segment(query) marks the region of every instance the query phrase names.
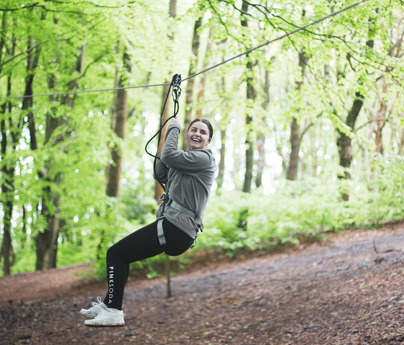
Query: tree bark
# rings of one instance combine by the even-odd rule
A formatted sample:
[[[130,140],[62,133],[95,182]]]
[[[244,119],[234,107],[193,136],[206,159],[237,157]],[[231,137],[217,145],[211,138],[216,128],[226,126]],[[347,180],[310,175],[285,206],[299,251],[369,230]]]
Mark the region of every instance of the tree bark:
[[[245,157],[245,172],[243,188],[243,192],[247,193],[251,192],[253,172],[253,166],[254,162],[253,157],[254,153],[253,148],[254,150],[253,144],[254,145],[251,126],[253,119],[249,109],[247,108],[245,121],[246,125],[246,138],[245,142],[246,146]],[[247,104],[253,103],[256,97],[256,92],[253,85],[253,64],[248,54],[247,53],[246,60],[247,58],[246,71],[247,76],[246,81],[246,92]],[[249,3],[243,0],[242,7],[242,12],[247,14],[248,10]],[[248,27],[247,17],[243,16],[241,18],[241,26]]]
[[[287,180],[297,180],[298,174],[299,157],[300,147],[302,136],[300,132],[300,128],[296,117],[293,117],[290,127],[290,138],[291,150],[288,169],[287,172]],[[303,50],[299,54],[299,66],[301,70],[301,75],[302,79],[296,82],[296,90],[300,91],[302,86],[307,62],[307,58]]]
[[[24,96],[33,96],[33,83],[35,75],[34,72],[37,66],[39,58],[40,52],[40,45],[38,47],[28,54],[27,61],[27,74],[25,80],[25,89]],[[33,97],[24,97],[22,103],[22,109],[29,112],[27,113],[28,121],[28,126],[30,134],[30,146],[31,150],[36,150],[38,146],[37,147],[36,129],[35,125],[34,114],[32,110],[33,104]],[[31,48],[33,45],[33,38],[32,36],[28,38],[28,48]]]
[[[345,170],[343,175],[338,177],[348,179],[352,177],[351,176],[348,170],[351,165],[353,157],[352,148],[352,141],[350,137],[346,134],[338,130],[339,136],[337,143],[340,159],[339,163]],[[353,131],[357,119],[364,102],[364,98],[358,90],[355,94],[355,99],[345,122],[350,128]],[[348,200],[349,196],[343,195],[343,200]]]
[[[208,75],[208,71],[202,75],[201,80],[199,86],[199,90],[197,96],[197,102],[196,113],[195,117],[200,119],[203,115],[203,107],[202,107],[204,99],[206,83]],[[209,51],[211,50],[212,44],[212,39],[211,41],[212,33],[212,27],[211,27],[208,35],[207,42],[206,51],[204,61],[202,68],[205,69],[208,67],[208,60],[207,56]]]
[[[11,268],[14,262],[14,252],[12,244],[12,238],[11,234],[13,209],[14,205],[14,196],[15,186],[14,182],[15,176],[15,162],[6,157],[7,155],[8,137],[11,137],[12,141],[12,150],[15,151],[17,143],[14,136],[7,134],[5,118],[1,119],[1,176],[2,178],[1,189],[3,197],[3,211],[4,215],[3,220],[3,234],[0,253],[0,257],[3,261],[3,272],[5,276],[11,274]],[[2,111],[5,115],[7,111],[7,102],[2,107]],[[7,94],[10,95],[9,88]],[[9,111],[9,115],[11,119],[11,114]]]
[[[111,148],[111,154],[113,163],[108,166],[107,181],[107,187],[106,192],[107,196],[118,197],[119,193],[119,186],[121,169],[122,155],[122,151],[119,145]],[[114,102],[113,113],[113,117],[114,121],[113,125],[113,129],[115,133],[119,138],[123,139],[124,135],[127,117],[127,91],[122,89],[116,91]],[[125,86],[126,79],[125,75],[131,71],[130,58],[125,48],[124,47],[123,59],[124,70],[120,74],[117,87],[121,88]]]
[[[266,136],[261,132],[258,137],[258,157],[257,168],[256,183],[256,187],[259,188],[262,184],[264,168],[265,168],[265,152],[266,154],[265,148]],[[269,79],[269,71],[265,71],[264,91],[265,97],[262,105],[265,112],[265,118],[263,119],[263,123],[264,127],[267,127],[266,118],[266,113],[268,109],[270,98],[269,90],[270,86]]]
[[[2,66],[1,64],[2,60],[3,48],[5,44],[6,31],[7,21],[7,12],[3,12],[2,18],[1,31],[3,34],[0,38],[0,74],[1,76]]]
[[[398,149],[398,155],[403,155],[404,149],[404,129],[402,129],[401,134],[401,138]]]
[[[351,176],[348,170],[350,167],[353,159],[352,142],[351,138],[345,133],[338,130],[339,136],[337,140],[337,144],[340,158],[340,166],[344,168],[344,173],[338,177],[340,178],[350,179]],[[354,130],[355,124],[360,112],[364,102],[364,97],[359,91],[355,91],[355,98],[351,108],[347,116],[345,123],[350,129],[352,131]],[[374,45],[375,25],[374,19],[370,17],[369,22],[368,39],[366,45],[368,49],[373,49]],[[343,200],[348,201],[349,199],[349,195],[343,192],[342,197]]]
[[[220,129],[221,146],[220,149],[220,158],[218,168],[218,175],[216,180],[217,182],[217,190],[219,194],[221,192],[224,180],[225,163],[226,149],[226,129]]]
[[[160,140],[158,144],[157,156],[159,156],[162,150],[166,133],[167,126],[166,126],[162,129],[161,133]],[[175,0],[170,0],[169,9],[169,14],[171,18],[175,18],[176,16],[176,11],[177,1]],[[155,193],[154,197],[157,202],[162,202],[158,200],[163,193],[163,189],[157,181],[156,180],[155,187]],[[163,105],[167,94],[169,90],[169,85],[165,85],[163,88],[162,99],[162,104],[161,109]],[[168,104],[167,104],[162,115],[161,121],[162,125],[168,118]],[[170,40],[174,41],[174,35],[170,35]]]
[[[187,140],[186,141],[187,134],[187,130],[192,119],[193,103],[193,98],[195,86],[195,77],[188,80],[186,91],[186,99],[185,114],[183,136],[183,150],[188,149]],[[194,74],[195,72],[198,60],[198,55],[200,43],[200,36],[198,31],[202,24],[202,16],[197,19],[194,25],[193,37],[192,44],[192,53],[188,75],[190,76]]]

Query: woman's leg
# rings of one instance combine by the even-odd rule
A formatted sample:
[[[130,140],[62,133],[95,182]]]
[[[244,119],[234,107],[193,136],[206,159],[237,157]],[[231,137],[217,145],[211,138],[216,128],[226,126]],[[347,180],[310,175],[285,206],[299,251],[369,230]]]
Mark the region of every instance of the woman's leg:
[[[128,278],[129,272],[129,264],[133,262],[138,261],[155,256],[163,252],[163,248],[159,243],[157,235],[157,226],[155,222],[129,235],[118,242],[108,249],[106,261],[107,263],[107,272],[108,290],[104,302],[109,308],[113,308],[121,310],[124,291],[124,287]]]
[[[164,251],[167,255],[175,256],[183,253],[192,246],[194,240],[182,231],[165,219],[163,221],[163,230],[166,238],[167,244],[163,246],[160,245],[157,233],[157,221],[129,235],[109,248],[107,252],[107,272],[108,290],[104,302],[109,308],[113,308],[121,310],[125,285],[129,274],[129,264],[141,260],[158,255]]]

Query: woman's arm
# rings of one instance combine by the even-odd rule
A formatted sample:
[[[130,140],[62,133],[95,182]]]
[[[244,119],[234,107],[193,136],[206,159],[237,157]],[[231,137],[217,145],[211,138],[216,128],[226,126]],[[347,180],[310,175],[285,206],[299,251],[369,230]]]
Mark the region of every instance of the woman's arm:
[[[156,180],[158,180],[163,183],[166,183],[168,179],[168,172],[169,168],[160,160],[162,159],[156,159],[154,171],[153,169],[153,178]]]

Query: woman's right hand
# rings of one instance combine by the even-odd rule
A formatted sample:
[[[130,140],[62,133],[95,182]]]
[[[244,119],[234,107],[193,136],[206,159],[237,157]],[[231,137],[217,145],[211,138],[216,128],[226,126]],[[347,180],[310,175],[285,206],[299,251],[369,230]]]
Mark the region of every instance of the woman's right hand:
[[[180,125],[180,124],[179,120],[175,117],[174,117],[171,119],[170,120],[168,124],[169,126],[172,125]]]

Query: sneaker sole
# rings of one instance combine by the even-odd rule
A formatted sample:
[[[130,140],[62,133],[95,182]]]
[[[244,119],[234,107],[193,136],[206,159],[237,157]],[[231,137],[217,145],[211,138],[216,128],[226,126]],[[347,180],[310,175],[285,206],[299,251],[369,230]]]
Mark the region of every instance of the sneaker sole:
[[[84,322],[85,326],[92,327],[121,327],[125,326],[125,323],[119,324],[91,324],[85,323]]]

